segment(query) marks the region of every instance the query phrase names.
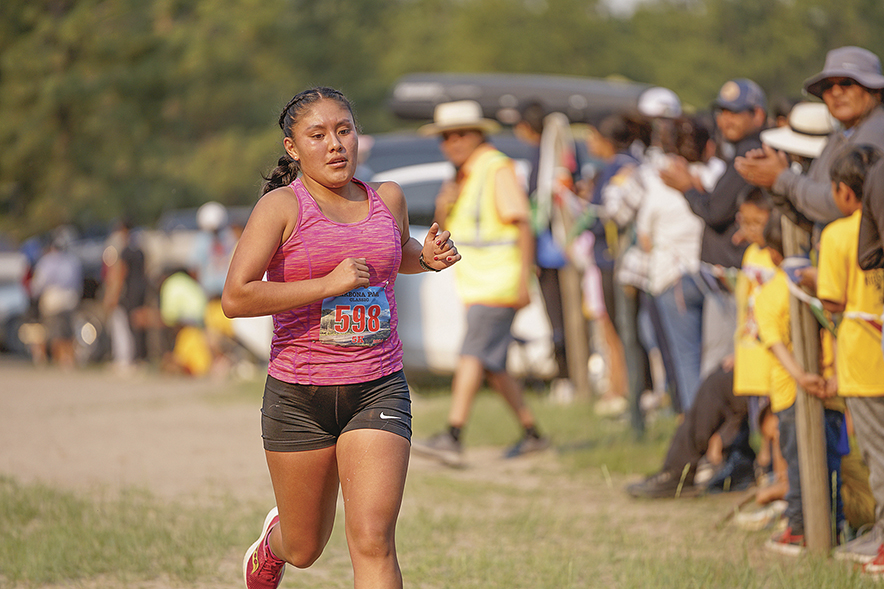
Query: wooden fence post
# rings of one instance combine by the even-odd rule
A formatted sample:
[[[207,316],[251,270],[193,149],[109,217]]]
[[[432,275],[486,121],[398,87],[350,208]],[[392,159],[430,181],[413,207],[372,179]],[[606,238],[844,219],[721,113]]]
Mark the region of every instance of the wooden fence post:
[[[592,395],[589,377],[588,363],[589,359],[589,332],[586,318],[583,311],[583,300],[581,282],[581,273],[569,259],[567,264],[558,271],[558,276],[562,301],[565,336],[566,357],[569,378],[574,387],[575,398],[590,399]],[[560,207],[553,209],[553,223],[562,235],[568,235],[575,222],[566,207]]]
[[[802,504],[805,528],[804,532],[808,550],[815,553],[825,553],[831,548],[831,535],[830,504],[823,406],[821,400],[808,394],[799,386],[796,393],[795,409]],[[800,366],[808,373],[819,373],[819,332],[820,326],[809,307],[794,296],[790,296],[790,312],[793,353]],[[784,252],[786,256],[799,255],[809,250],[810,236],[783,215],[782,220]]]
[[[571,191],[571,171],[568,166],[574,159],[574,142],[568,117],[561,113],[554,112],[544,117],[544,128],[541,140],[541,152],[538,167],[538,205],[549,209],[552,232],[557,244],[565,250],[575,219],[568,205],[569,198],[576,198]],[[592,392],[590,386],[588,363],[589,357],[589,331],[584,313],[580,271],[570,260],[558,273],[563,309],[565,345],[569,376],[577,398],[590,399]]]

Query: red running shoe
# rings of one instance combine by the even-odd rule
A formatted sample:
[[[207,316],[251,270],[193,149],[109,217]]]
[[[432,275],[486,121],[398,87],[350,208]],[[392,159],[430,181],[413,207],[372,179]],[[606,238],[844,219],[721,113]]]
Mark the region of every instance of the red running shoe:
[[[884,543],[879,547],[877,557],[863,565],[863,571],[866,573],[878,576],[884,573]]]
[[[243,566],[245,584],[247,589],[276,589],[282,580],[285,569],[285,562],[273,555],[269,547],[268,538],[271,530],[279,521],[278,510],[275,506],[266,516],[261,534],[254,544],[249,548],[244,557]]]
[[[765,544],[765,548],[771,551],[790,556],[797,556],[806,550],[806,544],[803,535],[794,535],[790,526],[785,531],[774,534]]]

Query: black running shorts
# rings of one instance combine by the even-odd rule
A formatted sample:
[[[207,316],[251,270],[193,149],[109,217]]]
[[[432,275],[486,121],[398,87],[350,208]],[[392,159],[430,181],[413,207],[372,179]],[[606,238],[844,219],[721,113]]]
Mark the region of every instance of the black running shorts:
[[[391,431],[411,441],[411,404],[408,386],[403,370],[367,383],[324,386],[289,384],[268,375],[264,392],[262,412],[262,433],[265,451],[290,452],[320,449],[335,445],[338,437],[344,432],[357,429],[375,429]]]

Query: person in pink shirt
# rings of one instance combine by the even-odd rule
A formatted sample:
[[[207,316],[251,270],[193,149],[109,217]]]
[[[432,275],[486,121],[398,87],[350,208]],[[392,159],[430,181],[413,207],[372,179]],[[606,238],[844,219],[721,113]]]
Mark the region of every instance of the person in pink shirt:
[[[402,346],[396,331],[398,321],[393,288],[398,274],[443,270],[461,259],[448,232],[433,225],[423,243],[410,237],[406,203],[401,187],[392,182],[367,184],[354,178],[359,144],[355,118],[349,101],[337,90],[319,87],[300,92],[287,104],[279,118],[285,153],[267,180],[232,258],[222,297],[222,308],[228,317],[273,315],[274,331],[262,412],[262,435],[276,503],[264,521],[261,535],[245,554],[243,565],[246,589],[277,588],[288,563],[300,569],[311,566],[321,554],[332,532],[339,486],[346,506],[345,527],[357,587],[402,588],[402,578],[396,553],[395,531],[409,460],[411,429],[410,397],[402,363]]]

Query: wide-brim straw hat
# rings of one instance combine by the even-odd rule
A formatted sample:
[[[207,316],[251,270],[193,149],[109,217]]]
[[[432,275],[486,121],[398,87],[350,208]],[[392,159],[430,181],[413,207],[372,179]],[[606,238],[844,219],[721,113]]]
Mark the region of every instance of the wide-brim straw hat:
[[[500,131],[500,123],[491,119],[484,118],[481,106],[478,102],[471,100],[456,101],[438,104],[434,110],[434,122],[421,127],[418,131],[421,135],[434,135],[457,130],[478,130],[486,134],[492,134]]]
[[[822,98],[822,82],[829,78],[851,78],[867,89],[878,90],[884,88],[884,78],[881,74],[881,62],[877,55],[863,48],[851,46],[847,46],[828,51],[822,72],[804,81],[804,89],[809,94]]]
[[[811,158],[815,158],[819,156],[828,140],[828,136],[835,130],[836,124],[825,103],[803,102],[795,105],[790,112],[788,119],[788,125],[762,131],[760,135],[762,142],[775,149],[795,155]]]
[[[773,148],[791,154],[811,158],[818,157],[826,144],[828,136],[835,130],[835,122],[828,109],[824,103],[809,102],[802,102],[795,105],[790,112],[788,119],[788,125],[765,130],[760,133],[761,141]]]

